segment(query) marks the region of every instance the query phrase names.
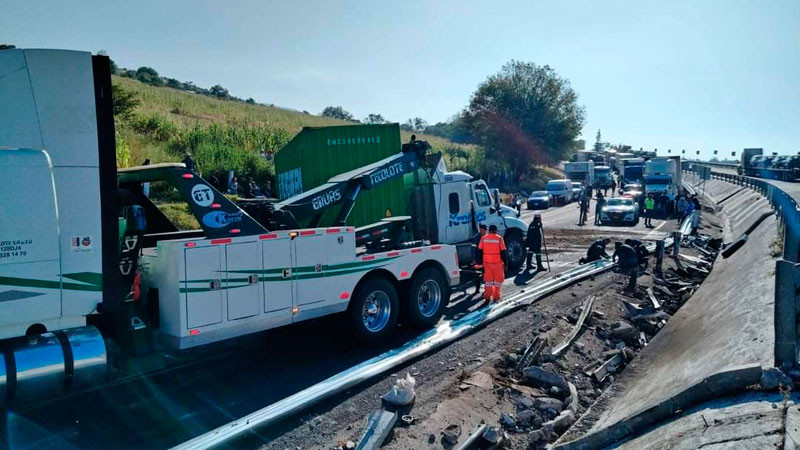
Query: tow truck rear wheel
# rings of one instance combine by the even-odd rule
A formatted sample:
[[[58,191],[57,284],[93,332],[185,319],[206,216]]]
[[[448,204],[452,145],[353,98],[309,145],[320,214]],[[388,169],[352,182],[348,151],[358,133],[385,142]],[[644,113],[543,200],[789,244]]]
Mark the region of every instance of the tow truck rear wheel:
[[[434,267],[425,267],[415,275],[409,293],[406,305],[407,318],[413,326],[421,328],[431,328],[438,323],[449,300],[449,288],[442,273]]]
[[[372,278],[359,287],[350,304],[348,312],[354,331],[358,338],[370,342],[379,342],[388,337],[394,330],[398,321],[399,308],[398,297],[395,287],[388,280],[381,278]]]
[[[522,266],[525,260],[526,255],[526,251],[522,236],[522,234],[518,232],[514,232],[512,233],[507,233],[504,239],[507,251],[510,269],[516,269]]]

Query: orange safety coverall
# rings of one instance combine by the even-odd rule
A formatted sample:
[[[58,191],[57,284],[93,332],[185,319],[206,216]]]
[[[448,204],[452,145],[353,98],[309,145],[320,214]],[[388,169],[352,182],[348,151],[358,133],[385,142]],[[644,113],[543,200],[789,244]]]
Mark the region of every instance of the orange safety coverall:
[[[502,259],[501,252],[506,250],[506,246],[502,237],[495,233],[488,233],[482,237],[478,245],[478,249],[482,251],[483,256],[484,276],[485,286],[484,299],[498,301],[501,295],[501,287],[504,280],[504,264]]]

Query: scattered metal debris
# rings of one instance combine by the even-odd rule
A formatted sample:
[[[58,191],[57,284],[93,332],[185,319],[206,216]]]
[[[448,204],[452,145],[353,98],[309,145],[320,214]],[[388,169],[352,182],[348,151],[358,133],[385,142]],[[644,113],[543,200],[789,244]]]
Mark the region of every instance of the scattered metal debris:
[[[652,304],[655,309],[659,309],[662,307],[661,306],[655,295],[653,291],[653,288],[648,287],[646,290],[648,296]]]
[[[563,342],[557,346],[551,351],[551,355],[555,357],[560,356],[563,352],[567,350],[577,337],[582,329],[583,326],[586,319],[591,313],[596,296],[589,296],[584,301],[581,313],[573,329]]]
[[[624,352],[620,350],[621,351],[616,351],[616,353],[603,363],[597,369],[592,372],[592,376],[598,383],[602,383],[605,378],[609,375],[615,372],[618,367],[623,363],[624,359]]]
[[[515,367],[515,371],[519,372],[529,366],[538,359],[548,342],[548,338],[541,338],[537,334],[531,341],[523,354],[518,361]]]
[[[356,447],[356,450],[377,450],[383,443],[388,436],[397,421],[398,417],[397,412],[390,412],[382,409],[372,411],[367,418],[366,427]]]

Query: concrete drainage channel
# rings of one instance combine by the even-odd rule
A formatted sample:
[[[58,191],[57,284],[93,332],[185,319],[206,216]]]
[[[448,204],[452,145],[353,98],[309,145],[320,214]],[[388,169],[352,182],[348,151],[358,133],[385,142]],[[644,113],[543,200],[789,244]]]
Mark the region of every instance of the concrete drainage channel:
[[[615,265],[609,261],[599,261],[564,271],[553,277],[521,291],[495,305],[477,310],[459,319],[445,323],[398,348],[391,350],[335,375],[298,393],[183,443],[173,448],[183,450],[194,450],[205,449],[228,444],[236,438],[294,414],[346,389],[386,372],[401,364],[412,360],[453,342],[504,316],[519,308],[530,304],[555,291],[587,278],[609,270]],[[653,251],[656,245],[651,245],[649,250]]]

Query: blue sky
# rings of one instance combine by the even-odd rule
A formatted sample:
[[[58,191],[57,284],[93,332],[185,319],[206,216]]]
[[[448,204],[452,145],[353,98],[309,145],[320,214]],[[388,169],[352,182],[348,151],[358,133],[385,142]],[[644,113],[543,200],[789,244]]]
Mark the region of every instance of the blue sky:
[[[709,158],[714,148],[725,154],[754,146],[781,153],[800,152],[800,3],[796,0],[640,1],[433,1],[203,1],[96,1],[0,0],[0,41],[23,47],[65,48],[94,51],[105,49],[120,66],[132,68],[147,64],[165,75],[208,87],[219,82],[237,96],[318,113],[327,105],[341,105],[359,118],[377,112],[396,122],[419,115],[432,123],[445,120],[466,106],[477,85],[511,59],[547,64],[571,81],[588,113],[583,137],[591,144],[599,127],[607,141],[652,149],[683,149]]]

